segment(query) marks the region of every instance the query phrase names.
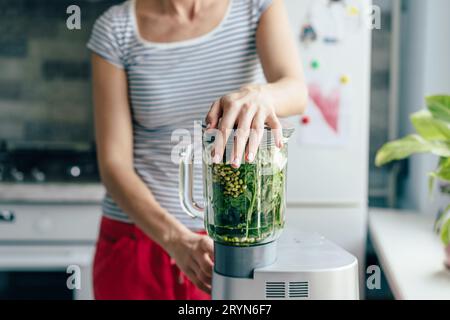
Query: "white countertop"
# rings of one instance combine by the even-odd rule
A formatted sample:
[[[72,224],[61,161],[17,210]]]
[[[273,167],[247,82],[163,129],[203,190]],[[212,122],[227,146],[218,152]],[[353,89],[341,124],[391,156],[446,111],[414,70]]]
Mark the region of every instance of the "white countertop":
[[[434,217],[420,215],[416,213],[391,210],[371,209],[369,218],[371,236],[377,253],[388,280],[390,286],[396,299],[415,300],[429,299],[450,300],[450,271],[444,267],[444,248],[438,237],[433,231]]]
[[[0,202],[18,202],[22,203],[33,202],[80,203],[100,203],[105,191],[104,187],[98,183],[78,183],[80,184],[72,183],[46,183],[38,184],[16,183],[0,183]]]

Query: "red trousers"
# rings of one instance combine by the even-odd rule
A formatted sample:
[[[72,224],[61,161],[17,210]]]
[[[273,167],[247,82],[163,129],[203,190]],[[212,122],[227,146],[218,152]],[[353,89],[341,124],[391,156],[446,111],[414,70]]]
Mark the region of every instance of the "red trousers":
[[[134,225],[120,222],[103,217],[101,223],[100,232],[94,260],[93,273],[94,295],[96,299],[120,300],[145,300],[149,299],[164,300],[207,300],[211,297],[199,289],[184,275],[166,252]]]

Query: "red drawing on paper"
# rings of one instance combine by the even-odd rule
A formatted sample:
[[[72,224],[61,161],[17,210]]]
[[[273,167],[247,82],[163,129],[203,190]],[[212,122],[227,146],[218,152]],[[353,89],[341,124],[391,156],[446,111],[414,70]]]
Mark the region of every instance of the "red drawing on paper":
[[[322,92],[321,87],[317,84],[309,84],[309,93],[310,97],[313,102],[317,107],[323,116],[326,122],[334,132],[339,133],[339,128],[338,124],[339,122],[339,114],[340,108],[341,94],[339,89],[333,89],[330,93],[326,95]]]

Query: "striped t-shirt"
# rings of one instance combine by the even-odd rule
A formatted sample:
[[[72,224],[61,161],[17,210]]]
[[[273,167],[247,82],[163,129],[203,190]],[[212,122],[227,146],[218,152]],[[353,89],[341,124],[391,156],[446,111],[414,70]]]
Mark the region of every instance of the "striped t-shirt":
[[[125,70],[127,75],[129,92],[129,99],[133,122],[134,166],[137,173],[151,191],[158,202],[190,229],[195,230],[203,229],[203,221],[191,219],[181,208],[178,190],[178,165],[172,162],[172,150],[177,143],[172,142],[172,132],[177,129],[186,129],[193,133],[195,122],[204,119],[212,103],[222,96],[237,90],[244,85],[263,81],[260,63],[257,53],[255,36],[260,17],[273,0],[229,0],[227,12],[220,24],[211,31],[199,37],[183,41],[164,43],[158,43],[147,41],[140,36],[137,27],[135,12],[135,0],[130,0],[118,5],[111,7],[96,21],[87,47],[114,65]],[[106,193],[102,204],[103,214],[110,218],[126,222],[131,222],[127,214],[115,202],[110,195]],[[194,197],[197,201],[203,197],[201,170],[196,170]]]

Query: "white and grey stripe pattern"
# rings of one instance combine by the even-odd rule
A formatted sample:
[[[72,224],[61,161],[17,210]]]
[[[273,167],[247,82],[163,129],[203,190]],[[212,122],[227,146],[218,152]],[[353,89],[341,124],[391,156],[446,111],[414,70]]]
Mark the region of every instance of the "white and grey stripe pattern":
[[[135,15],[135,0],[130,0],[119,5],[111,7],[96,21],[88,46],[91,50],[119,68],[123,68],[127,74],[131,108],[133,119],[134,151],[134,162],[135,170],[149,188],[159,203],[188,227],[193,230],[203,229],[203,222],[192,219],[183,212],[179,202],[178,189],[178,164],[171,162],[171,153],[175,143],[171,142],[172,132],[177,129],[186,129],[193,133],[194,123],[204,118],[212,102],[224,95],[239,89],[242,85],[264,81],[256,49],[255,34],[260,16],[273,0],[231,0],[226,15],[218,26],[207,34],[190,40],[167,43],[158,43],[147,41],[140,36],[137,27]],[[126,213],[122,211],[109,194],[106,194],[103,203],[103,211],[106,216],[120,221],[131,222]],[[197,169],[194,192],[194,196],[197,200],[203,197],[201,171]]]

